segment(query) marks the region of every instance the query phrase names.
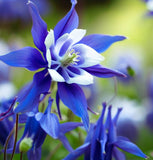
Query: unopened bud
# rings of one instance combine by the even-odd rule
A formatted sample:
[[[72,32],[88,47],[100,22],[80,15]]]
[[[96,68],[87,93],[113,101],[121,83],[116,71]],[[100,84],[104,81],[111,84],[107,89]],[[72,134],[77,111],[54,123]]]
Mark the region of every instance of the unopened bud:
[[[26,152],[32,147],[32,143],[34,141],[30,138],[24,138],[20,143],[19,148],[20,152]]]

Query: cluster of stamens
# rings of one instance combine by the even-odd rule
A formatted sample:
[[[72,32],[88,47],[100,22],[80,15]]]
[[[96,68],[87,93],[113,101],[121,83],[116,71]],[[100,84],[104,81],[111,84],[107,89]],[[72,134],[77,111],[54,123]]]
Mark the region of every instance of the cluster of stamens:
[[[79,52],[75,52],[75,51],[76,50],[72,49],[68,51],[67,51],[63,58],[60,60],[62,67],[66,67],[72,64],[75,64],[76,65],[79,60],[78,58],[80,57],[79,54]]]

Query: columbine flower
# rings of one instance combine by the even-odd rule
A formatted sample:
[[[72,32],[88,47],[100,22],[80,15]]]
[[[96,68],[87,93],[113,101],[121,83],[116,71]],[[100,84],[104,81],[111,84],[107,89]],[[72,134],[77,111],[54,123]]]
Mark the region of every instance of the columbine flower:
[[[45,113],[39,113],[38,111],[36,115],[32,114],[34,113],[29,113],[28,116],[23,135],[17,143],[16,152],[16,153],[23,152],[27,152],[29,160],[36,159],[41,159],[41,147],[46,137],[47,133],[53,137],[53,138],[57,138],[59,133],[59,122],[57,116],[54,114],[50,113],[51,109],[52,101],[53,100],[49,99],[48,107],[46,109]],[[10,148],[9,150],[8,148],[8,153],[10,153],[12,152],[12,148]]]
[[[40,94],[48,92],[52,80],[58,82],[58,89],[56,102],[59,110],[59,100],[61,99],[66,106],[73,111],[73,113],[82,118],[82,121],[87,129],[89,121],[87,110],[87,103],[83,92],[79,85],[87,85],[93,83],[93,76],[105,78],[116,76],[125,76],[121,73],[104,67],[99,63],[105,58],[98,53],[104,52],[109,46],[115,42],[125,39],[125,37],[121,36],[112,36],[96,34],[85,36],[86,30],[81,29],[77,29],[78,25],[78,16],[75,10],[76,0],[71,0],[72,5],[71,9],[64,18],[60,20],[53,30],[47,31],[47,25],[41,18],[35,5],[29,0],[28,4],[31,14],[33,21],[32,33],[34,42],[36,46],[39,50],[31,47],[26,47],[22,49],[12,52],[6,55],[0,57],[0,59],[7,64],[16,67],[23,67],[33,71],[43,68],[43,70],[35,74],[32,84],[29,87],[24,95],[19,95],[19,105],[15,108],[14,113],[29,111],[33,105],[33,108],[38,100],[39,101]]]
[[[106,108],[106,104],[104,102],[101,116],[95,124],[92,124],[84,144],[75,150],[70,153],[64,160],[74,160],[83,154],[85,155],[84,159],[87,160],[110,160],[115,157],[115,160],[125,160],[125,156],[124,155],[119,149],[123,149],[122,150],[130,153],[143,158],[147,158],[147,156],[134,144],[124,137],[117,136],[116,130],[116,126],[119,115],[121,111],[119,108],[114,118],[112,118],[111,113],[111,106],[109,107],[106,121],[104,123],[104,116]]]
[[[41,159],[41,146],[42,146],[47,135],[47,134],[53,138],[55,139],[59,139],[64,145],[67,150],[71,152],[73,150],[70,145],[65,135],[65,133],[66,133],[74,129],[79,126],[82,126],[82,123],[73,122],[69,122],[61,124],[60,124],[58,119],[56,115],[52,113],[51,112],[51,108],[53,100],[54,99],[49,98],[48,105],[45,112],[43,113],[38,112],[35,114],[32,113],[32,112],[27,115],[29,115],[26,123],[25,128],[23,135],[17,143],[16,153],[23,152],[27,152],[28,156],[28,159],[31,160],[37,159],[37,160]],[[10,153],[12,152],[12,148],[10,148],[9,150],[8,148],[8,153]]]

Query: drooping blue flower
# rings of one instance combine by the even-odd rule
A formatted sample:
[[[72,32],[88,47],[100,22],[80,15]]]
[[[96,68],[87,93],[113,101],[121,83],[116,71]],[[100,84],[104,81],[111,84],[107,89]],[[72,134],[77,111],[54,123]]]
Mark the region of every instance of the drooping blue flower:
[[[26,47],[16,51],[11,52],[4,56],[0,56],[0,60],[11,66],[18,67],[23,67],[29,70],[35,71],[39,69],[44,69],[41,71],[36,73],[32,83],[29,87],[24,95],[19,95],[19,104],[14,110],[15,113],[28,111],[35,106],[41,94],[44,94],[49,91],[50,85],[52,81],[58,82],[58,89],[56,99],[58,110],[60,113],[59,104],[60,98],[64,104],[76,115],[82,118],[82,120],[86,128],[90,127],[89,126],[89,120],[87,110],[87,103],[83,92],[79,85],[88,85],[93,83],[93,76],[95,76],[103,78],[107,78],[115,76],[123,76],[125,75],[115,70],[109,69],[101,65],[100,63],[104,58],[98,53],[104,52],[108,48],[115,42],[120,41],[126,38],[123,36],[113,36],[96,34],[85,36],[86,30],[81,29],[77,29],[78,25],[78,16],[76,10],[75,11],[76,0],[71,0],[72,6],[70,10],[65,17],[60,20],[55,27],[54,30],[47,31],[47,24],[42,20],[36,7],[30,0],[28,3],[33,22],[32,30],[32,34],[34,43],[38,49],[31,47]]]
[[[28,116],[26,123],[24,132],[22,136],[18,142],[17,141],[16,153],[23,152],[27,152],[28,158],[29,160],[33,160],[37,159],[37,160],[41,159],[41,147],[45,139],[47,134],[48,134],[54,138],[58,138],[59,130],[59,123],[58,119],[56,115],[51,113],[51,111],[52,99],[49,99],[48,107],[46,109],[45,113],[41,113],[37,112],[37,114],[29,113]],[[12,152],[12,148],[10,148],[9,150],[8,148],[8,153],[10,153]]]
[[[54,99],[49,98],[48,105],[44,113],[38,112],[35,114],[32,113],[32,112],[28,114],[28,118],[26,123],[24,132],[22,136],[18,142],[17,143],[16,153],[23,152],[27,152],[28,158],[30,160],[37,160],[41,159],[41,148],[47,135],[47,134],[53,138],[55,139],[59,139],[64,145],[66,149],[70,152],[73,150],[70,145],[65,135],[65,133],[66,133],[74,129],[79,126],[82,126],[82,123],[74,122],[69,122],[61,124],[60,124],[58,119],[56,115],[52,113],[51,112],[51,108],[53,100]],[[12,148],[10,148],[9,150],[8,148],[8,153],[10,153],[12,152]]]
[[[115,160],[125,160],[125,156],[119,149],[130,153],[143,158],[147,158],[147,157],[134,143],[130,142],[127,138],[119,136],[117,136],[116,127],[118,118],[121,111],[119,108],[114,118],[112,118],[111,113],[111,105],[108,109],[108,111],[106,121],[104,121],[104,116],[106,108],[106,104],[104,102],[102,113],[100,117],[96,123],[91,125],[91,126],[86,139],[83,145],[78,148],[70,153],[64,160],[74,160],[76,159],[83,154],[84,154],[84,159],[87,160],[112,160],[112,158],[115,158]]]

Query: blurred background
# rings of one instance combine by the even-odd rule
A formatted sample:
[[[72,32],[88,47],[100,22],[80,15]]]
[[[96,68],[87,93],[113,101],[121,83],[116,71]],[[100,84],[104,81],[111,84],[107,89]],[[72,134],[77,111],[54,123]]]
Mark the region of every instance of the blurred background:
[[[124,41],[113,44],[103,55],[106,58],[102,65],[112,68],[118,69],[127,75],[127,79],[95,79],[95,85],[83,88],[88,99],[89,106],[96,112],[100,113],[102,108],[101,103],[105,101],[109,104],[112,104],[115,112],[118,107],[123,107],[123,108],[118,125],[118,134],[127,136],[130,140],[134,142],[142,149],[144,153],[153,158],[153,145],[152,141],[153,129],[153,50],[153,16],[148,15],[149,11],[146,4],[143,0],[78,0],[78,3],[76,7],[80,20],[79,28],[86,29],[88,34],[99,33],[99,34],[118,35],[123,35],[128,38]],[[0,0],[0,54],[5,54],[11,51],[27,46],[34,46],[31,33],[32,22],[26,4],[27,0]],[[21,87],[32,79],[33,73],[24,69],[14,68],[10,68],[0,62],[0,101],[6,93],[6,97],[15,94]],[[70,9],[71,5],[69,0],[33,0],[39,8],[41,15],[48,25],[48,31],[51,27],[53,29],[56,24]],[[47,137],[43,146],[42,153],[42,159],[47,160],[60,160],[65,157],[68,153],[59,141],[51,138]],[[70,142],[73,146],[74,149],[82,144],[86,135],[87,134],[79,128],[67,135]],[[81,119],[73,116],[71,112],[66,109],[67,108],[63,106],[62,112],[64,121],[69,121],[73,120],[78,121]],[[91,122],[95,122],[99,116],[91,114],[90,115]],[[142,159],[127,154],[127,159],[131,160]],[[26,155],[23,159],[27,160]],[[19,158],[17,154],[15,158]]]

